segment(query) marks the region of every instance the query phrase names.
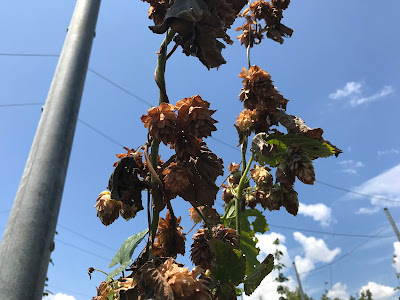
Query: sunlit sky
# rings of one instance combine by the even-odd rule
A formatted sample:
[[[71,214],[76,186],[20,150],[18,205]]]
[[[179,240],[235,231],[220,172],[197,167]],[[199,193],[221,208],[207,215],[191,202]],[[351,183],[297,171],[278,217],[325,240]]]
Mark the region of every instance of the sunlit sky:
[[[293,1],[284,13],[283,23],[294,29],[294,36],[281,45],[267,39],[251,50],[251,61],[270,73],[275,84],[289,102],[287,112],[300,116],[311,127],[324,128],[324,137],[344,151],[339,157],[318,160],[315,164],[317,182],[312,186],[296,183],[300,204],[299,216],[293,217],[284,210],[265,213],[271,231],[260,238],[261,259],[273,250],[272,241],[280,237],[290,289],[297,286],[292,265],[295,260],[306,294],[318,299],[325,289],[330,290],[330,295],[345,299],[366,287],[372,291],[375,299],[395,299],[393,288],[399,285],[392,261],[395,250],[400,254],[400,248],[382,208],[388,207],[395,221],[400,221],[400,144],[398,123],[400,80],[400,36],[395,32],[399,25],[400,2],[396,1]],[[144,210],[129,222],[119,219],[107,228],[98,220],[94,206],[98,194],[106,188],[117,154],[123,152],[121,145],[134,148],[144,143],[147,133],[139,118],[150,106],[158,104],[158,90],[153,78],[158,49],[163,37],[152,33],[147,27],[153,23],[147,18],[148,5],[139,0],[103,1],[101,8],[84,92],[64,192],[57,231],[55,252],[51,255],[55,266],[49,265],[49,290],[56,294],[48,299],[91,299],[104,276],[96,272],[90,281],[86,271],[90,266],[109,272],[108,264],[115,252],[127,237],[145,228],[147,221]],[[76,1],[27,1],[15,0],[0,2],[0,173],[2,196],[0,211],[0,232],[4,231],[41,113],[41,105],[11,106],[7,104],[44,103],[57,62],[57,57],[7,56],[3,54],[59,54]],[[207,141],[210,148],[224,159],[225,166],[240,161],[240,153],[236,147],[237,135],[233,123],[243,107],[238,98],[242,84],[238,74],[247,65],[245,48],[237,41],[222,52],[228,64],[209,71],[195,58],[184,56],[179,48],[168,61],[166,75],[168,96],[172,102],[198,94],[211,103],[218,129]],[[278,299],[273,274],[263,282],[252,298]],[[193,226],[187,214],[189,205],[179,198],[172,201],[186,231]],[[229,33],[234,40],[238,34],[233,30],[243,22],[238,19]],[[177,259],[190,267],[189,255]],[[218,209],[222,211],[222,201],[219,194],[216,203]],[[108,82],[98,74],[123,87],[125,91]],[[169,151],[163,148],[164,159],[168,159]],[[363,237],[330,234],[339,233],[359,235]],[[112,138],[114,142],[98,133],[93,128]],[[188,236],[187,250],[192,244]]]

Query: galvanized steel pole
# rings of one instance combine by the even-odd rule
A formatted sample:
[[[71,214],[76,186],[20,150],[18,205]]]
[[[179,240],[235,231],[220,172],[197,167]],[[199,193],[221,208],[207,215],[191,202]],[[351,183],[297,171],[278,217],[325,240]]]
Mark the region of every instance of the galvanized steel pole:
[[[25,168],[9,218],[0,247],[0,298],[10,300],[41,299],[43,291],[50,256],[50,252],[55,232],[68,164],[86,75],[100,6],[100,0],[78,0],[76,5],[42,115],[39,123]]]
[[[294,261],[293,264],[296,276],[299,286],[300,293],[301,299],[301,300],[305,300],[305,298],[301,283],[299,275],[297,271],[297,269]]]
[[[399,241],[400,241],[400,234],[398,229],[389,212],[387,208],[384,208],[384,210],[395,233]]]

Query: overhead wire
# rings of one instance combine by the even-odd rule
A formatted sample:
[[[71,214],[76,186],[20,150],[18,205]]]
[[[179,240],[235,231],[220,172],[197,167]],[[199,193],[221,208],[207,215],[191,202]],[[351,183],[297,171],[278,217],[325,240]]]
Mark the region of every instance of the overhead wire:
[[[57,226],[62,228],[67,231],[73,234],[89,241],[112,251],[117,251],[117,249],[115,249],[109,246],[99,242],[86,236],[75,231],[70,229],[67,227],[59,223],[58,222]]]
[[[111,260],[108,258],[106,258],[95,253],[79,247],[69,243],[63,241],[57,238],[54,238],[55,241],[68,246],[72,248],[76,249],[82,252],[84,252],[91,255],[107,261],[108,262]]]
[[[386,238],[395,237],[396,235],[379,236],[373,235],[356,234],[344,233],[340,233],[332,232],[322,231],[307,229],[291,227],[287,226],[277,225],[269,223],[268,222],[268,226],[271,227],[281,228],[284,229],[296,231],[307,232],[323,234],[340,236],[355,237],[375,238]]]
[[[358,245],[337,259],[331,262],[314,269],[306,272],[299,273],[299,275],[304,275],[324,268],[330,266],[334,264],[351,254],[358,249],[367,243],[373,238],[377,236],[382,232],[389,228],[392,225],[389,225],[378,232],[374,235],[370,237],[363,242]]]

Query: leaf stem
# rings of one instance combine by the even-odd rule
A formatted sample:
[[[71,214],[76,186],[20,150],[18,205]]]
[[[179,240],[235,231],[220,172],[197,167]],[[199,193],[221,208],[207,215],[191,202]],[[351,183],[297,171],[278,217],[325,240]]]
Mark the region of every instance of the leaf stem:
[[[253,152],[249,161],[243,173],[239,182],[237,196],[235,199],[236,203],[235,202],[236,220],[236,230],[240,238],[241,232],[240,220],[241,206],[242,198],[246,180],[247,178],[247,174],[249,170],[254,157],[255,153]]]

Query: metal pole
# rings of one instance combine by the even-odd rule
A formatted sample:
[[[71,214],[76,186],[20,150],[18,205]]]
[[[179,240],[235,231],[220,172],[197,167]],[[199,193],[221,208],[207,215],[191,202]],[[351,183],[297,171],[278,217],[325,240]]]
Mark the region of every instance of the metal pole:
[[[53,242],[70,154],[91,50],[100,6],[100,0],[78,0],[76,5],[46,102],[26,164],[0,247],[0,298],[9,300],[36,299],[41,300],[49,261],[51,246]]]
[[[390,224],[391,224],[396,235],[399,241],[400,241],[400,235],[399,230],[398,230],[396,225],[391,216],[387,208],[384,208],[384,210],[389,220]]]
[[[296,276],[298,283],[301,296],[301,300],[305,300],[305,298],[301,283],[299,275],[297,271],[297,269],[294,261],[293,264],[294,268],[296,275]]]

